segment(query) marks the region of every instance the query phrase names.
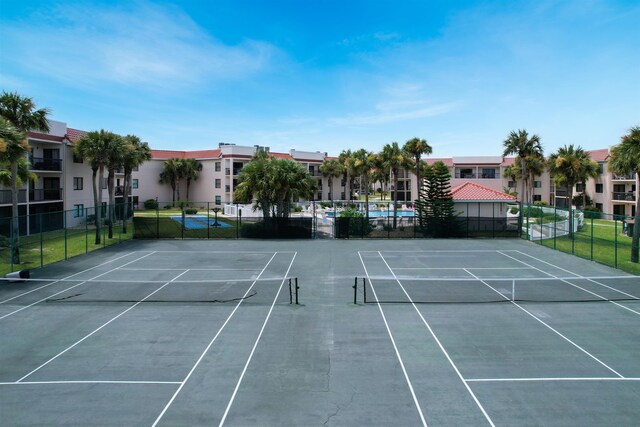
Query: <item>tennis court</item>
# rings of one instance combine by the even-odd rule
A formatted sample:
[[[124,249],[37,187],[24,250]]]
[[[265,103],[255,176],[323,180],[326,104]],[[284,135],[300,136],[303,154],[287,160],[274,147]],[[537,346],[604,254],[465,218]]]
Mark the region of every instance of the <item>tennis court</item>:
[[[133,241],[32,271],[30,280],[0,283],[0,410],[2,425],[297,425],[636,425],[640,417],[640,279],[621,276],[619,271],[522,241],[493,239],[487,240],[246,241]]]

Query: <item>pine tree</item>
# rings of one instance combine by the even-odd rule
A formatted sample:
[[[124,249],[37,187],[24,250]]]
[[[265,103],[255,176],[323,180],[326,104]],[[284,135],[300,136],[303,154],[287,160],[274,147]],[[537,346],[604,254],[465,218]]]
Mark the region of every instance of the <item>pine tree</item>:
[[[451,176],[448,169],[444,163],[440,162],[436,162],[425,171],[426,192],[422,194],[419,203],[419,210],[423,227],[423,232],[427,235],[434,237],[452,237],[460,235],[460,229],[450,188],[450,182]]]

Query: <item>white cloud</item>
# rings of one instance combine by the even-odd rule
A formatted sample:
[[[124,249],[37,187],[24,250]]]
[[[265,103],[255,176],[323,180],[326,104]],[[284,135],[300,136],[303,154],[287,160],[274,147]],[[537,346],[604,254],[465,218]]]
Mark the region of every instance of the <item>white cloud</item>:
[[[76,6],[72,9],[54,9],[50,15],[33,17],[33,21],[4,22],[0,34],[14,59],[35,72],[53,77],[59,80],[89,85],[105,82],[114,82],[126,85],[160,87],[169,89],[236,78],[261,70],[268,65],[276,50],[272,45],[263,42],[248,40],[236,45],[226,45],[208,34],[179,9],[146,3],[136,3],[129,9],[90,9]]]

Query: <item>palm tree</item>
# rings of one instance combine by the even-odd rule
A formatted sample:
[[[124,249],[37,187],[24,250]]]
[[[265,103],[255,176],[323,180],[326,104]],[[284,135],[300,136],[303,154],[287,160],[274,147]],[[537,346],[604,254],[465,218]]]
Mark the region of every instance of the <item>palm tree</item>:
[[[346,173],[345,186],[348,181],[349,189],[349,195],[348,199],[351,200],[353,199],[353,194],[354,180],[357,174],[354,164],[355,160],[352,152],[349,148],[348,150],[343,150],[340,154],[338,160],[344,167],[344,173]],[[346,196],[346,190],[345,193]]]
[[[425,139],[421,139],[414,137],[406,142],[403,147],[403,151],[413,158],[414,164],[414,170],[416,175],[417,185],[417,195],[416,199],[419,198],[420,191],[422,187],[421,174],[422,165],[421,158],[423,154],[429,155],[432,154],[432,148]]]
[[[505,176],[515,183],[521,176],[521,169],[518,157],[515,162],[504,169],[504,176]],[[505,193],[510,194],[518,195],[517,191],[514,190],[512,193],[505,191]]]
[[[124,174],[123,199],[124,200],[123,221],[123,233],[127,234],[127,226],[129,203],[129,199],[131,188],[131,181],[132,171],[146,161],[152,158],[150,148],[146,142],[141,142],[140,138],[134,135],[128,135],[123,138],[125,143],[124,150],[124,160],[123,164]]]
[[[108,199],[108,238],[113,238],[113,226],[115,218],[115,176],[117,171],[123,167],[124,161],[124,146],[125,144],[123,139],[120,135],[114,134],[110,134],[107,139],[107,146],[108,154],[107,167],[108,175],[107,179]]]
[[[196,181],[198,179],[203,167],[202,163],[193,158],[189,158],[182,160],[181,165],[180,172],[181,179],[186,179],[186,198],[187,204],[189,201],[189,189],[192,181]]]
[[[371,169],[374,167],[375,155],[365,149],[361,149],[353,153],[353,169],[356,174],[360,176],[362,181],[363,181],[365,194],[365,210],[367,221],[369,218],[369,178],[371,173]]]
[[[110,143],[115,137],[114,133],[103,130],[98,131],[92,131],[85,134],[78,140],[74,147],[76,155],[86,160],[90,163],[92,171],[92,183],[94,200],[95,222],[96,233],[95,244],[101,244],[102,204],[102,187],[104,179],[104,171],[109,162],[109,149]]]
[[[165,161],[163,165],[163,169],[160,174],[160,178],[159,182],[163,184],[169,184],[172,189],[172,205],[175,206],[176,196],[176,189],[179,183],[180,177],[180,167],[181,159],[172,158]]]
[[[373,163],[374,163],[372,176],[371,177],[373,182],[380,182],[382,185],[382,200],[386,199],[385,198],[385,192],[388,186],[390,178],[391,172],[387,165],[384,162],[380,154],[376,154]]]
[[[632,237],[631,261],[635,263],[639,263],[639,250],[638,246],[640,238],[640,197],[638,197],[640,186],[640,126],[636,126],[631,128],[628,134],[623,136],[620,143],[610,149],[610,159],[608,164],[608,168],[611,172],[622,175],[629,173],[635,173],[636,187],[634,227]]]
[[[553,178],[556,185],[568,187],[569,231],[570,236],[573,236],[573,214],[572,210],[573,188],[575,184],[581,181],[581,176],[582,160],[587,155],[580,146],[576,147],[572,144],[568,146],[560,147],[557,152],[550,155],[547,161],[547,166],[550,174]]]
[[[49,126],[47,118],[50,111],[46,108],[36,110],[36,106],[32,98],[24,97],[15,92],[8,92],[4,91],[0,97],[0,116],[10,123],[16,131],[20,132],[24,135],[20,141],[6,140],[11,142],[11,148],[7,147],[6,153],[7,159],[11,165],[11,171],[12,181],[11,185],[12,193],[12,222],[11,251],[12,263],[19,264],[20,260],[19,253],[19,232],[18,189],[18,160],[28,152],[28,141],[26,137],[30,130],[34,130],[44,132],[49,132]]]
[[[507,139],[503,141],[504,149],[503,156],[515,154],[526,161],[521,162],[521,177],[523,178],[522,187],[521,201],[526,201],[527,199],[525,189],[525,181],[528,175],[526,158],[539,154],[542,157],[543,150],[540,141],[540,137],[534,134],[530,138],[526,130],[519,130],[517,131],[512,131]]]
[[[393,142],[384,146],[380,155],[382,162],[391,173],[393,181],[393,202],[394,206],[393,215],[393,227],[395,230],[397,223],[397,205],[399,172],[402,167],[408,169],[414,166],[413,165],[410,154],[402,150],[399,146],[397,142]]]
[[[582,164],[580,169],[579,176],[580,181],[582,184],[582,208],[585,209],[586,207],[586,184],[588,180],[592,178],[594,179],[601,175],[599,164],[595,161],[590,158],[589,152],[585,151],[585,157],[581,161]]]
[[[545,169],[545,160],[542,152],[534,152],[525,158],[525,167],[527,172],[526,183],[528,191],[528,203],[533,203],[533,196],[535,180],[535,177],[540,175],[544,173]]]
[[[238,179],[238,184],[234,189],[234,201],[242,203],[249,203],[255,199],[254,209],[262,209],[264,219],[268,219],[271,212],[271,191],[270,184],[267,178],[270,172],[271,165],[269,161],[270,159],[267,152],[261,150],[256,152],[251,161],[244,166],[240,172]]]
[[[345,168],[338,160],[332,159],[324,160],[319,169],[322,174],[327,177],[328,181],[329,193],[329,198],[332,203],[333,201],[333,179],[342,176]]]

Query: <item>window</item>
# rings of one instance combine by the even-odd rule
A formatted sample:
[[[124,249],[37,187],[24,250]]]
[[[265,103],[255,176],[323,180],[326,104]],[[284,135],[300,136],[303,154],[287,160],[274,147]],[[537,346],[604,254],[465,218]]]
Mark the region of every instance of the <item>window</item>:
[[[82,204],[75,204],[73,208],[74,216],[74,217],[78,218],[79,217],[83,217],[84,215],[84,205]]]
[[[584,192],[584,187],[582,183],[578,183],[577,185],[576,183],[576,192]]]
[[[542,182],[540,181],[534,181],[534,188],[541,188],[542,186]]]
[[[538,202],[542,201],[541,195],[533,195],[533,200],[534,202]]]
[[[508,188],[515,188],[516,186],[516,182],[514,181],[508,181]]]
[[[595,206],[598,211],[602,212],[603,208],[603,204],[601,203],[596,203]]]
[[[496,177],[496,170],[493,168],[483,168],[482,171],[482,178],[487,179],[495,179]]]
[[[221,170],[221,162],[215,162],[215,170],[216,172],[220,172]]]
[[[221,196],[217,195],[216,197],[215,195],[215,203],[216,205],[220,205],[221,203]]]
[[[603,193],[603,184],[601,183],[596,183],[595,189],[596,193]]]
[[[83,178],[81,177],[73,177],[73,190],[83,190]]]
[[[605,172],[604,163],[600,163],[598,164],[599,166],[599,172],[600,174],[604,174]]]
[[[132,179],[131,185],[132,189],[138,189],[138,179]]]
[[[215,188],[221,188],[221,179],[215,179]]]
[[[107,189],[108,185],[108,178],[103,178],[102,189]]]
[[[83,163],[83,161],[82,157],[77,156],[76,153],[73,153],[73,163]]]

